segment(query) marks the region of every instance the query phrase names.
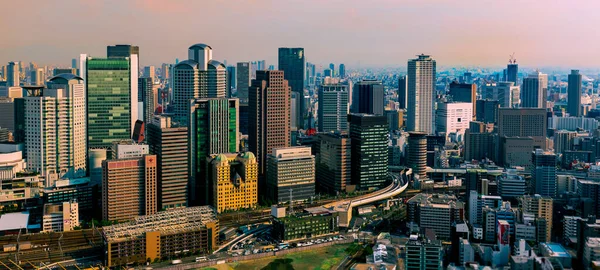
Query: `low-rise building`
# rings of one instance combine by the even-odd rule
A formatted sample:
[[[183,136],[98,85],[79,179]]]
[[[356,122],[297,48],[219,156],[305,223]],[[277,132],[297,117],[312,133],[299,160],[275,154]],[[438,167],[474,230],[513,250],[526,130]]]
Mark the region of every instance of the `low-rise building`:
[[[143,263],[160,259],[166,259],[181,255],[197,253],[208,254],[217,248],[219,225],[215,210],[209,206],[198,206],[200,207],[177,208],[169,211],[165,211],[150,215],[137,217],[131,221],[106,227],[102,231],[105,242],[105,265],[109,267],[121,266],[131,263]]]
[[[452,195],[436,194],[426,194],[422,193],[416,195],[407,202],[408,206],[408,221],[417,223],[421,229],[433,229],[439,239],[450,239],[451,226],[454,221],[463,220],[464,218],[464,204],[456,199],[456,197]]]
[[[48,204],[44,205],[44,210],[42,231],[46,232],[56,232],[71,231],[80,225],[79,220],[79,214],[78,203],[75,201],[66,202],[53,204]]]
[[[430,239],[422,235],[411,235],[409,240],[406,244],[406,249],[405,268],[406,270],[443,269],[443,249],[441,241]]]
[[[284,241],[287,241],[296,239],[316,237],[322,235],[337,233],[339,231],[338,218],[338,213],[334,211],[329,211],[324,208],[315,208],[309,212],[305,212],[293,215],[294,214],[279,218],[274,218],[273,223],[273,231],[272,229],[273,238]]]

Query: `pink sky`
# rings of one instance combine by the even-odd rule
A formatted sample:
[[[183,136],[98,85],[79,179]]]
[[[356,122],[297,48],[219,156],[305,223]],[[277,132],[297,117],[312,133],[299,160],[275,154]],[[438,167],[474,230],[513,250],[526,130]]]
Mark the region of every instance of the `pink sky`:
[[[406,60],[420,53],[430,54],[442,65],[466,65],[499,66],[506,64],[509,54],[515,52],[519,64],[528,66],[600,67],[600,36],[597,29],[600,25],[600,0],[575,1],[555,0],[380,0],[322,0],[268,0],[236,1],[188,0],[184,1],[134,0],[66,0],[54,1],[4,0],[0,5],[3,11],[0,17],[0,66],[9,61],[35,61],[42,64],[70,65],[70,59],[84,53],[104,57],[107,44],[132,44],[140,46],[140,60],[142,65],[174,62],[175,58],[185,59],[188,46],[197,43],[211,44],[214,59],[230,63],[262,59],[276,65],[277,47],[304,47],[308,61],[320,64],[345,63],[349,66],[406,66]]]

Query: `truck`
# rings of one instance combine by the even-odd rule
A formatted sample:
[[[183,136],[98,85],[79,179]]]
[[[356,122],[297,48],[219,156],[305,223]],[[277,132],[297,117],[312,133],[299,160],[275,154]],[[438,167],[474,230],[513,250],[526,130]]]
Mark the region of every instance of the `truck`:
[[[174,265],[181,264],[182,262],[183,261],[178,259],[176,260],[172,260],[171,264]]]

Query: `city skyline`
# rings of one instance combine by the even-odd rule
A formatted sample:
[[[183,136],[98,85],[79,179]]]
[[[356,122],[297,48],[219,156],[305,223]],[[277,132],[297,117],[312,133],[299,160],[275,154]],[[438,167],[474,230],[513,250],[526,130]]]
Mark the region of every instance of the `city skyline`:
[[[113,1],[65,1],[60,4],[43,2],[15,1],[3,3],[7,10],[26,10],[30,12],[48,14],[43,16],[27,16],[28,20],[18,20],[24,15],[19,12],[6,13],[0,20],[5,25],[19,21],[20,27],[7,28],[0,43],[0,62],[20,61],[69,66],[69,60],[82,53],[101,58],[107,44],[133,44],[140,47],[140,66],[175,63],[175,58],[186,60],[185,51],[180,48],[202,41],[216,49],[214,59],[231,63],[264,59],[269,64],[277,64],[277,47],[305,47],[307,59],[324,68],[329,63],[345,63],[349,68],[387,66],[404,67],[407,60],[421,53],[432,55],[442,65],[502,66],[508,61],[508,55],[515,52],[519,65],[534,67],[556,66],[577,68],[598,67],[594,60],[600,58],[600,52],[594,48],[598,41],[592,34],[600,21],[594,14],[600,3],[589,1],[580,2],[576,5],[562,1],[544,1],[548,8],[544,8],[536,1],[486,3],[479,1],[430,1],[426,3],[410,0],[406,1],[350,2],[300,2],[291,9],[289,2],[219,2],[203,3],[188,1],[173,2],[151,1],[129,1],[117,4]],[[66,13],[71,16],[53,16]],[[429,17],[423,18],[425,10]],[[374,41],[366,43],[355,40]]]

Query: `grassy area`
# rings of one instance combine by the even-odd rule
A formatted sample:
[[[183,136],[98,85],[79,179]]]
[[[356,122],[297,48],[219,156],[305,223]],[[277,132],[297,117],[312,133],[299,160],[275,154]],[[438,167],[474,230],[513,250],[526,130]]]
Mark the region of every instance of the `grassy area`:
[[[292,253],[275,257],[271,257],[250,261],[246,261],[236,262],[225,265],[213,266],[219,270],[233,269],[236,270],[281,270],[304,269],[325,270],[337,266],[347,254],[346,249],[351,245],[347,244],[345,245],[336,245],[299,252]]]

